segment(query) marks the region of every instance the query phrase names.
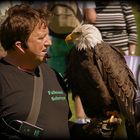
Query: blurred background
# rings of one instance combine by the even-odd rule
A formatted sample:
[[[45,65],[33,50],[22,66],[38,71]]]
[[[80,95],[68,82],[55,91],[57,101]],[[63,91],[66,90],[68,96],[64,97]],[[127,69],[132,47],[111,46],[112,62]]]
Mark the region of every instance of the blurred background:
[[[138,43],[137,48],[136,55],[140,56],[140,2],[132,1],[131,1],[133,8],[133,9],[135,16],[137,26],[138,36]]]

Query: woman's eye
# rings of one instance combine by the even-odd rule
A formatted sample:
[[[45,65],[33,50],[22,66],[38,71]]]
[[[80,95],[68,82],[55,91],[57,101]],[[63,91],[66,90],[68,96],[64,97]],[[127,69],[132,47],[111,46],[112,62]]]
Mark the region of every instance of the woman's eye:
[[[44,37],[40,37],[37,39],[42,40],[44,39]]]

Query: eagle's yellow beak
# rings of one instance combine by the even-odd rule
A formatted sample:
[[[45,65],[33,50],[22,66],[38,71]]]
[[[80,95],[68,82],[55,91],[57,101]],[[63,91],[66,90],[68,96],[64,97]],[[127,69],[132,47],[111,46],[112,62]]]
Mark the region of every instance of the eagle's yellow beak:
[[[73,40],[72,34],[70,34],[66,36],[65,41],[67,43],[74,41]]]

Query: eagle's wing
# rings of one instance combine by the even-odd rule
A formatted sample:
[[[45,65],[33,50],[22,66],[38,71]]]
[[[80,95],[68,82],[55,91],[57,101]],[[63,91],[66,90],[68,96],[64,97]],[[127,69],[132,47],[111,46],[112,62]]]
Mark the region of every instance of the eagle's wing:
[[[66,78],[69,86],[72,91],[73,96],[78,95],[82,98],[81,99],[86,115],[89,117],[93,117],[94,115],[98,116],[102,116],[105,106],[109,106],[111,104],[112,98],[109,94],[109,92],[96,65],[94,61],[94,50],[93,48],[91,49],[82,50],[80,51],[75,48],[73,48],[70,53],[69,60],[69,64],[66,73]]]
[[[136,90],[137,86],[132,73],[130,69],[129,69],[123,56],[119,50],[117,50],[111,47],[109,44],[102,42],[102,44],[98,44],[95,48],[95,55],[98,66],[102,74],[102,76],[106,82],[106,84],[108,87],[108,89],[111,89],[115,96],[119,105],[120,109],[125,117],[129,119],[130,121],[134,122],[134,112],[135,114],[134,102],[136,94]],[[101,63],[98,63],[99,62]]]

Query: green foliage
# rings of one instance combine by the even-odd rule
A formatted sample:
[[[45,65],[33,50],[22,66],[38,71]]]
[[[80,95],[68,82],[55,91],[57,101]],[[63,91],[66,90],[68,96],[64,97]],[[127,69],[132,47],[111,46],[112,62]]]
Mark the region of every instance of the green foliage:
[[[72,94],[70,92],[68,97],[69,99],[69,103],[72,113],[72,117],[70,119],[71,121],[75,121],[76,120],[75,111],[74,107],[75,109],[74,105],[74,101],[72,99]]]

